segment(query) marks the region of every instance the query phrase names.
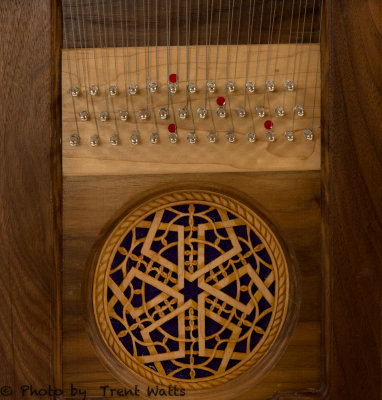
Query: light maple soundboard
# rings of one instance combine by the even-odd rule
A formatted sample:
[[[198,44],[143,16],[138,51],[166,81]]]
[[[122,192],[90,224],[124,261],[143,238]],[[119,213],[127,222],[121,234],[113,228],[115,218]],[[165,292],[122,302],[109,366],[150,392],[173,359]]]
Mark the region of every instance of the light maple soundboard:
[[[171,95],[173,103],[168,106],[167,73],[167,47],[153,48],[128,48],[128,55],[131,80],[136,81],[140,89],[136,95],[130,95],[124,74],[127,66],[126,49],[120,48],[77,50],[64,50],[62,66],[63,130],[63,174],[68,176],[167,173],[316,170],[320,169],[320,93],[319,44],[298,44],[296,55],[294,45],[251,45],[249,72],[252,76],[258,70],[255,92],[244,95],[248,45],[238,46],[235,91],[228,96],[225,87],[227,46],[212,47],[208,65],[214,76],[218,56],[216,92],[206,94],[205,82],[206,56],[203,47],[171,48],[170,52],[172,65],[175,70],[179,58],[179,79],[177,92]],[[92,97],[84,87],[74,101],[77,114],[84,110],[89,110],[89,119],[84,122],[77,116],[81,145],[74,147],[69,144],[69,137],[76,132],[75,119],[70,91],[75,82],[95,82],[103,77],[107,68],[110,82],[118,83],[118,95],[110,96],[109,84],[99,84],[99,93]],[[198,91],[188,95],[191,106],[186,119],[180,119],[178,109],[185,107],[187,100],[185,76],[187,50],[193,61],[198,50]],[[159,88],[157,93],[148,93],[146,78],[147,52],[150,53],[150,75],[154,80],[157,73],[155,59],[158,51],[158,62]],[[226,98],[226,118],[219,118],[216,113],[218,106],[216,102],[219,97]],[[179,139],[176,144],[170,143],[168,125],[175,122]],[[284,82],[295,74],[296,89],[291,92],[285,91]],[[275,92],[269,92],[265,90],[265,76],[274,76]],[[298,117],[294,111],[294,104],[304,103],[304,116]],[[197,109],[206,105],[208,112],[207,119],[198,118]],[[91,137],[97,134],[96,117],[99,134],[99,144],[93,148],[90,144]],[[197,140],[194,145],[187,141],[187,133],[195,131]],[[239,117],[235,108],[244,106],[246,101],[246,117]],[[110,137],[116,132],[119,136],[119,144],[115,146],[110,145]],[[139,132],[139,143],[133,146],[129,137],[135,132]],[[229,130],[235,133],[235,143],[229,143],[225,135]],[[275,108],[279,105],[284,105],[285,115],[281,117],[276,115]],[[139,111],[147,109],[150,115],[147,120],[140,120]],[[150,135],[154,131],[160,136],[157,144],[150,143]],[[161,120],[159,113],[160,108],[168,108],[168,117]],[[251,144],[245,135],[249,132],[256,132],[255,141]],[[100,122],[100,112],[108,110],[109,116],[105,122]],[[217,132],[215,143],[210,143],[207,137],[209,132]],[[283,133],[294,130],[294,141],[288,141]],[[189,79],[196,77],[195,65],[190,64]],[[121,121],[120,110],[128,110],[129,116],[125,121]],[[306,140],[304,130],[313,130],[313,140]],[[267,140],[265,133],[269,130],[274,132],[274,142]],[[264,107],[264,116],[260,117],[255,110],[258,105]],[[265,121],[272,121],[273,128],[267,130],[264,126]],[[229,68],[233,77],[236,64],[232,61]],[[136,73],[136,51],[140,70]]]

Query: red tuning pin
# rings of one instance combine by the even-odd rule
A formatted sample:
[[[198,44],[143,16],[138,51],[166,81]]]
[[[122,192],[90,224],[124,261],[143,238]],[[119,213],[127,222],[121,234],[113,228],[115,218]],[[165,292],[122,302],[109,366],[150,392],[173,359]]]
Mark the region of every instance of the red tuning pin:
[[[225,105],[225,98],[223,97],[218,97],[216,102],[217,102],[218,105],[221,106],[221,107]]]
[[[176,83],[177,81],[177,74],[170,74],[169,77],[169,82],[172,83]]]
[[[266,120],[268,121],[265,121],[264,125],[265,129],[270,130],[273,128],[273,122],[270,120]]]
[[[172,123],[173,124],[169,124],[168,129],[169,132],[172,133],[176,132],[176,125]]]

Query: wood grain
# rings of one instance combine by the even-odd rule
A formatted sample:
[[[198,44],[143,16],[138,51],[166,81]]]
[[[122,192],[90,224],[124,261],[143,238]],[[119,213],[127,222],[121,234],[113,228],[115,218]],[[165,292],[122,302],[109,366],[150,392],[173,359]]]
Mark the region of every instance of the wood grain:
[[[185,93],[186,47],[179,48],[179,91],[172,97],[175,118],[170,105],[169,119],[161,120],[158,116],[159,107],[168,107],[167,80],[167,50],[163,47],[158,49],[159,59],[158,67],[161,90],[152,96],[153,106],[147,103],[145,63],[145,48],[129,49],[128,62],[124,62],[126,54],[124,49],[77,50],[63,50],[62,110],[63,114],[63,174],[72,176],[97,175],[169,173],[300,170],[314,170],[320,168],[320,74],[318,68],[319,44],[299,46],[290,50],[288,45],[260,46],[250,46],[250,79],[257,82],[258,87],[256,92],[247,96],[247,117],[241,118],[235,114],[236,106],[244,106],[244,91],[247,55],[247,46],[240,46],[238,50],[236,81],[237,90],[226,101],[227,117],[222,119],[216,116],[216,99],[224,94],[227,47],[212,48],[209,68],[214,72],[216,56],[218,57],[217,82],[217,93],[210,95],[206,106],[210,115],[204,120],[197,117],[197,107],[205,107],[205,89],[191,95],[193,117],[182,120],[177,115],[179,107],[184,107],[187,101]],[[197,69],[199,78],[199,87],[205,84],[205,52],[190,47],[191,59],[194,60],[195,51],[199,53]],[[264,121],[271,118],[274,123],[275,142],[271,143],[265,139]],[[302,66],[296,71],[295,80],[297,88],[295,92],[285,92],[284,81],[293,77],[293,63]],[[180,141],[176,144],[171,144],[168,139],[168,125],[175,121]],[[271,76],[275,79],[276,91],[265,97],[263,83]],[[138,82],[141,89],[137,95],[127,97],[125,79],[129,83]],[[69,138],[76,131],[76,118],[81,142],[79,146],[70,146]],[[150,48],[150,76],[155,80],[155,48]],[[96,96],[86,95],[90,83],[96,83],[98,77],[100,94]],[[293,106],[304,102],[305,113],[303,117],[293,117]],[[250,116],[257,105],[265,105],[266,117]],[[151,114],[150,120],[140,121],[137,110],[148,108]],[[110,84],[118,83],[120,94],[111,98],[107,90]],[[228,143],[224,134],[233,127],[237,138],[236,143]],[[139,131],[141,143],[135,146],[130,143],[130,135],[135,131]],[[120,146],[110,146],[110,136],[117,131],[121,140]],[[186,137],[189,131],[196,131],[198,142],[193,145],[187,142]],[[68,91],[73,86],[81,87],[82,95],[73,99]],[[126,122],[119,121],[119,110],[128,109],[131,115]],[[219,135],[216,143],[210,144],[206,136],[209,131],[216,131]],[[170,62],[176,72],[177,50],[173,47],[170,52]],[[284,104],[286,116],[275,117],[274,107]],[[78,113],[82,110],[89,110],[90,120],[83,122],[79,120]],[[157,145],[150,144],[149,137],[152,132],[159,132],[160,140]],[[295,133],[295,142],[288,142],[283,131],[293,129]],[[99,132],[100,144],[96,147],[90,146],[90,137]],[[111,114],[109,121],[99,122],[99,113],[106,110]],[[313,128],[314,136],[312,141],[305,140],[303,130]],[[256,131],[256,143],[249,143],[246,138],[246,132]],[[196,77],[195,62],[190,63],[190,81]],[[229,78],[233,80],[235,64],[232,57]],[[258,73],[255,78],[256,62],[259,53]],[[136,51],[138,58],[138,74],[135,65]],[[117,55],[115,66],[113,59]],[[126,73],[126,67],[132,70]]]
[[[260,173],[232,174],[182,174],[182,182],[187,185],[211,185],[218,190],[234,191],[250,201],[254,200],[272,216],[272,220],[279,226],[296,252],[297,259],[301,272],[301,281],[302,299],[300,317],[295,331],[285,353],[274,369],[254,388],[240,399],[261,399],[268,398],[276,392],[314,388],[318,391],[320,386],[320,340],[321,291],[320,254],[320,242],[319,171],[311,172]],[[88,258],[92,251],[92,247],[110,221],[114,219],[127,204],[135,204],[143,194],[148,197],[155,192],[179,185],[179,181],[176,175],[144,175],[140,176],[70,177],[64,178],[64,334],[63,338],[64,354],[64,385],[67,387],[71,381],[78,386],[87,386],[91,394],[96,395],[98,386],[104,384],[120,386],[98,360],[97,354],[86,333],[83,318],[81,284]],[[276,189],[279,196],[274,195]]]
[[[60,165],[59,133],[59,118],[57,126],[56,114],[59,96],[58,87],[59,55],[58,48],[60,40],[59,9],[53,2],[44,0],[19,1],[5,0],[0,3],[0,34],[1,38],[0,53],[0,103],[2,110],[0,117],[0,167],[1,171],[0,188],[1,205],[0,214],[0,263],[1,267],[0,282],[2,301],[0,308],[1,333],[0,338],[0,386],[7,385],[12,386],[13,394],[8,398],[17,399],[23,398],[19,389],[21,385],[34,385],[44,388],[47,384],[60,385],[60,328],[59,267],[60,251],[58,237],[60,193],[59,177]]]
[[[327,234],[325,239],[327,246],[331,285],[331,309],[330,322],[332,337],[332,360],[329,376],[330,392],[330,399],[380,399],[382,395],[381,380],[381,316],[382,214],[381,210],[382,198],[382,138],[381,134],[382,116],[379,111],[382,105],[382,82],[380,68],[382,56],[381,3],[373,0],[361,1],[329,1],[329,21],[328,42],[330,63],[328,69],[328,99],[326,111],[328,128],[325,133],[325,171],[323,177],[327,182],[325,194],[325,208],[327,212]]]

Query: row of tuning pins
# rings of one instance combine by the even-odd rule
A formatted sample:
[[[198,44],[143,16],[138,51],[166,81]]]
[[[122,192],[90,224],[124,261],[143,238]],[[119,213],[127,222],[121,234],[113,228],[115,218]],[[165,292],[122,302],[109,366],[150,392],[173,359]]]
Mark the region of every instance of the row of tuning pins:
[[[178,91],[177,74],[170,74],[168,82],[168,90],[170,94],[174,94]],[[227,114],[225,107],[225,97],[218,97],[217,102],[218,106],[216,113],[218,117],[225,118]],[[150,116],[149,110],[141,108],[138,112],[140,120],[147,120]],[[158,112],[160,119],[166,119],[170,113],[167,107],[161,107]],[[202,106],[197,109],[197,116],[202,119],[206,118],[208,114],[208,110]],[[295,91],[295,85],[293,81],[289,80],[284,82],[284,89],[290,92]],[[296,115],[300,117],[304,116],[304,105],[295,105],[293,110]],[[131,95],[136,95],[139,91],[139,85],[134,83],[129,85],[128,92]],[[275,92],[275,86],[274,81],[270,80],[265,82],[265,90],[269,92]],[[148,82],[148,88],[151,93],[156,93],[159,89],[159,84],[156,82]],[[248,93],[254,93],[257,85],[253,82],[246,82],[245,88]],[[212,94],[217,90],[216,82],[210,81],[206,85],[208,92]],[[195,82],[188,82],[186,85],[188,93],[196,93],[197,87]],[[283,117],[285,114],[284,106],[277,105],[274,110],[278,117]],[[254,113],[260,117],[265,117],[265,110],[263,106],[256,106]],[[184,120],[188,115],[186,106],[178,110],[178,117]],[[117,85],[111,85],[108,90],[110,95],[114,96],[118,95],[119,90]],[[233,93],[236,88],[234,82],[228,81],[225,86],[229,93]],[[80,111],[80,119],[85,122],[91,117],[87,110]],[[101,111],[99,115],[100,121],[104,122],[108,120],[110,114],[106,111]],[[247,114],[244,107],[237,107],[235,111],[239,117],[245,117]],[[96,96],[99,92],[98,85],[91,85],[89,89],[91,95]],[[71,95],[75,97],[79,96],[81,89],[77,86],[71,87]],[[128,117],[128,110],[120,110],[119,114],[121,121],[126,121]]]
[[[179,140],[179,136],[175,124],[170,124],[168,128],[169,133],[168,135],[168,139],[171,144],[176,144]],[[229,130],[225,134],[225,140],[229,143],[234,143],[238,140],[234,131]],[[198,138],[196,132],[187,132],[186,141],[192,145],[198,142]],[[132,145],[138,145],[141,141],[139,132],[134,131],[130,136],[130,141]],[[71,146],[76,146],[80,144],[80,137],[78,133],[70,135],[69,142]],[[93,134],[90,138],[89,144],[93,147],[100,145],[100,139],[98,134]],[[265,131],[265,139],[269,142],[274,142],[275,140],[274,130],[270,129]],[[118,133],[113,133],[110,137],[110,144],[113,146],[119,145],[120,141]],[[250,143],[254,143],[256,140],[256,132],[248,132],[246,135],[246,140]],[[150,143],[155,144],[159,143],[159,135],[156,131],[150,134]],[[215,143],[217,140],[217,133],[212,131],[207,134],[207,138],[210,143]],[[295,138],[293,131],[285,131],[284,134],[285,139],[289,142],[293,142]],[[313,133],[311,129],[304,129],[304,136],[306,140],[313,140]],[[266,124],[271,125],[271,121],[266,121]]]

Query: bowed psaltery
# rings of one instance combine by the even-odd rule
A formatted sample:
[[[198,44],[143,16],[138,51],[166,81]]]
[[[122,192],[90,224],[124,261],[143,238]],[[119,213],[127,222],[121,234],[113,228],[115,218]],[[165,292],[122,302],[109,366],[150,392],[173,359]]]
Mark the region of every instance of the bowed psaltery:
[[[63,354],[69,376],[83,360],[91,360],[87,377],[82,370],[75,375],[81,384],[98,382],[96,356],[104,363],[114,379],[147,395],[156,390],[162,396],[181,394],[190,399],[230,399],[249,389],[256,400],[273,393],[278,380],[275,366],[294,330],[303,334],[305,325],[297,319],[301,300],[294,253],[271,222],[280,207],[294,215],[300,205],[310,217],[301,221],[304,240],[295,245],[305,269],[317,264],[319,252],[310,257],[302,248],[317,237],[319,222],[316,206],[309,210],[306,194],[316,196],[321,149],[320,108],[320,46],[323,0],[63,0],[62,93],[62,150],[64,195],[64,279],[68,305],[81,301],[71,285],[82,271],[88,332],[95,349],[86,346],[77,354]],[[307,345],[311,350],[309,378],[312,386],[318,384],[320,331],[317,290],[303,300],[314,316]],[[74,342],[90,340],[74,323],[76,311],[69,306],[66,323]],[[264,207],[272,213],[270,221],[256,204],[262,197]],[[314,288],[320,287],[319,269],[313,268]],[[286,378],[287,382],[301,367],[294,365]],[[268,383],[261,385],[265,374],[274,371]],[[297,344],[297,354],[303,354],[304,347]],[[76,241],[88,243],[79,250]],[[304,285],[310,278],[309,271],[303,278]],[[288,227],[287,216],[281,222]],[[293,356],[292,345],[287,361]]]

